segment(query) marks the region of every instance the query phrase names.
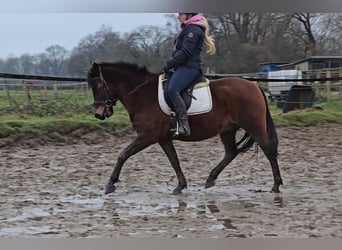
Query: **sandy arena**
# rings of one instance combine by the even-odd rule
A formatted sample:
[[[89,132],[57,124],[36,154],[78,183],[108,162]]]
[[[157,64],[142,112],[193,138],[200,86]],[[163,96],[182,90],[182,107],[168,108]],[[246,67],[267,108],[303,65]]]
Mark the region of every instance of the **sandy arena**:
[[[115,193],[104,196],[104,189],[120,151],[130,142],[132,135],[122,138],[97,137],[98,143],[93,143],[96,139],[84,136],[83,140],[71,143],[49,143],[41,145],[33,141],[0,148],[0,238],[17,237],[39,238],[84,237],[116,237],[203,238],[250,237],[275,238],[342,237],[342,125],[331,125],[322,127],[278,128],[279,142],[279,165],[284,183],[279,194],[269,193],[273,183],[271,167],[261,150],[256,151],[254,147],[246,153],[240,155],[221,173],[214,187],[205,190],[204,185],[210,171],[223,157],[223,146],[218,137],[195,143],[175,142],[177,152],[188,152],[179,156],[183,170],[188,182],[188,189],[181,195],[175,196],[171,194],[176,185],[175,173],[158,145],[154,145],[131,157],[124,165]]]

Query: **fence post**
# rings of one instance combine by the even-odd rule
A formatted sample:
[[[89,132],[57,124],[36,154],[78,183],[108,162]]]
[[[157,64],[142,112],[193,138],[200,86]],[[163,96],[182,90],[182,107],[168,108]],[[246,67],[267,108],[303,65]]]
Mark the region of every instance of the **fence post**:
[[[82,82],[81,84],[83,85],[81,85],[84,91],[84,95],[87,99],[88,95],[88,85]]]
[[[44,92],[43,90],[44,96],[45,97],[43,98],[48,99],[48,89],[47,82],[44,81],[43,84],[43,88]]]
[[[331,81],[326,81],[325,85],[326,83],[327,102],[328,101],[332,100],[331,99],[331,90],[330,85]],[[327,78],[331,78],[331,71],[329,70],[326,71],[326,76]]]
[[[22,80],[22,86],[25,92],[25,96],[28,103],[29,102],[31,101],[31,97],[30,94],[27,84],[28,83],[24,80]]]
[[[341,98],[342,96],[342,80],[340,80],[338,81],[339,89],[339,98]],[[342,77],[342,68],[340,68],[338,73],[338,77]]]
[[[7,98],[11,107],[13,104],[11,97],[10,92],[7,86],[7,81],[5,78],[4,83],[4,89],[6,92]]]
[[[55,99],[58,99],[58,90],[57,81],[54,81],[53,84],[53,88]]]

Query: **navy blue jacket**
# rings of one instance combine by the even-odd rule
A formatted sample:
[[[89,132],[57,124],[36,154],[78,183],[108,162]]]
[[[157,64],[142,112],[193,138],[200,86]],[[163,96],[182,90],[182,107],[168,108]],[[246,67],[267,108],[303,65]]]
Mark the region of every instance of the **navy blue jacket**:
[[[166,68],[168,71],[172,68],[176,68],[180,66],[196,68],[200,70],[201,68],[201,52],[203,47],[204,39],[204,31],[200,26],[190,23],[182,26],[182,30],[175,40],[175,50],[172,54],[171,58],[167,61]]]

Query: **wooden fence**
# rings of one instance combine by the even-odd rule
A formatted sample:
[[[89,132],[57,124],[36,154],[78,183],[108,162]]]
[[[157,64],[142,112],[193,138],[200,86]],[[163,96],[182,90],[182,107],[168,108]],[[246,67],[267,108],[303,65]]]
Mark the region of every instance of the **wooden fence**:
[[[311,81],[310,84],[313,88],[318,96],[322,96],[326,98],[328,100],[337,99],[341,99],[342,97],[342,68],[329,68],[325,69],[321,69],[309,71],[304,71],[303,74],[303,78],[306,79],[316,79],[315,81]]]
[[[267,91],[267,82],[294,82],[303,85],[311,86],[316,94],[316,98],[324,98],[328,100],[342,99],[342,68],[325,68],[327,69],[322,69],[310,71],[302,71],[302,79],[271,79],[267,78],[267,74],[263,73],[256,73],[234,74],[208,74],[209,78],[215,79],[225,77],[240,77],[257,82],[261,86]]]
[[[17,105],[27,104],[31,102],[46,104],[52,101],[58,101],[67,100],[74,101],[78,103],[91,103],[92,96],[88,86],[88,82],[70,82],[48,81],[35,80],[35,81],[26,80],[22,80],[0,79],[0,103],[1,107],[11,107]]]
[[[33,75],[4,74],[0,72],[0,103],[3,105],[6,101],[8,105],[12,105],[16,102],[28,102],[35,100],[41,102],[46,102],[52,99],[57,100],[62,97],[67,98],[72,98],[90,100],[91,102],[91,95],[85,78],[79,78],[57,77]],[[316,94],[316,97],[322,97],[329,100],[342,98],[342,68],[338,68],[336,69],[325,69],[303,72],[303,79],[293,80],[295,79],[289,79],[289,81],[297,81],[304,85],[312,86]],[[260,73],[251,73],[249,74],[207,74],[208,78],[214,79],[217,78],[233,76],[245,78],[256,82],[263,87],[267,86],[267,82],[286,81],[286,79],[269,79]]]

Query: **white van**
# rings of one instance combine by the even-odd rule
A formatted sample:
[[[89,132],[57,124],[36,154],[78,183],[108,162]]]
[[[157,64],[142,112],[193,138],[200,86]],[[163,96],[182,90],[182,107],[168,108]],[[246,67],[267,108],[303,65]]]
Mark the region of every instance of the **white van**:
[[[302,85],[302,81],[291,81],[291,79],[302,79],[302,74],[301,70],[296,70],[292,69],[294,70],[285,70],[271,71],[267,73],[267,78],[270,79],[284,79],[284,81],[274,82],[270,81],[269,83],[268,81],[268,90],[269,94],[272,99],[277,98],[282,98],[283,95],[287,95],[288,92],[293,85]]]

